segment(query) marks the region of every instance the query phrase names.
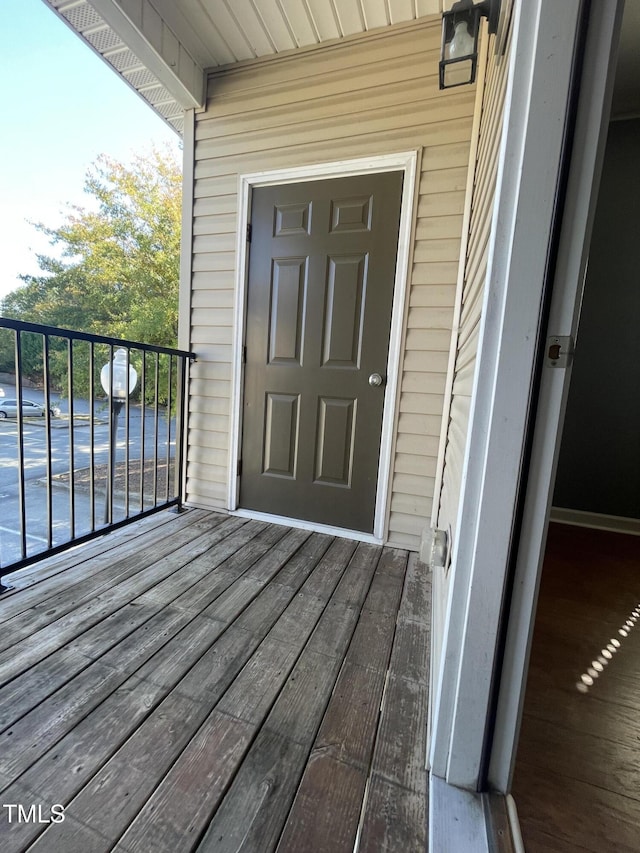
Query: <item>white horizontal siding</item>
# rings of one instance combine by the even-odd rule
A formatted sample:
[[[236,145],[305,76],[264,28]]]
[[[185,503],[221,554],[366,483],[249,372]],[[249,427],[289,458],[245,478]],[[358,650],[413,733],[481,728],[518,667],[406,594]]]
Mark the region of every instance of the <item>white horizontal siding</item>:
[[[228,426],[236,271],[235,236],[238,211],[237,187],[239,174],[418,149],[422,156],[416,204],[415,239],[412,255],[389,509],[389,542],[415,549],[431,510],[450,343],[474,99],[474,88],[441,93],[436,85],[441,21],[436,18],[305,53],[221,70],[209,77],[207,109],[196,117],[192,287],[191,292],[191,345],[198,357],[192,371],[187,500],[196,506],[227,507],[228,446],[219,437]]]
[[[484,291],[501,133],[508,64],[506,56],[496,59],[491,38],[486,54],[487,59],[477,143],[466,252],[462,282],[462,292],[454,368],[449,405],[449,414],[441,489],[436,523],[441,529],[450,530],[455,539],[457,517],[467,439]]]

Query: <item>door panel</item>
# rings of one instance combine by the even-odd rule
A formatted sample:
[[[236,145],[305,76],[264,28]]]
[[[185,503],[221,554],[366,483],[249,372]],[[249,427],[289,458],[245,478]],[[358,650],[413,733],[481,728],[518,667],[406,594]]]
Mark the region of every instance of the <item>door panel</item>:
[[[263,473],[294,478],[297,453],[299,395],[273,394],[267,393],[266,406]]]
[[[366,256],[361,254],[356,256],[330,257],[324,323],[322,364],[325,366],[358,369],[363,335],[363,309],[365,302],[366,268]]]
[[[269,353],[269,364],[289,362],[301,365],[301,349],[307,276],[306,258],[294,258],[290,259],[275,259],[271,284],[271,307]]]
[[[319,403],[319,410],[316,446],[316,473],[314,482],[324,483],[349,487],[351,483],[351,473],[353,464],[355,416],[357,401],[326,398],[320,398]]]
[[[371,373],[386,374],[402,187],[402,172],[386,173],[254,189],[251,208],[252,236],[249,261],[240,505],[244,508],[367,532],[373,532],[385,383],[376,388],[368,383]]]

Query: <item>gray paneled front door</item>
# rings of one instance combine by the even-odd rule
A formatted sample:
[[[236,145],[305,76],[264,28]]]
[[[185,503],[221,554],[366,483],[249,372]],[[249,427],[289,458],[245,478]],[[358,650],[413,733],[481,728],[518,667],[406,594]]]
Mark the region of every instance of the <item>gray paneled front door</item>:
[[[240,504],[243,508],[367,532],[373,530],[403,173],[391,172],[254,189],[251,210],[252,234],[249,263]]]

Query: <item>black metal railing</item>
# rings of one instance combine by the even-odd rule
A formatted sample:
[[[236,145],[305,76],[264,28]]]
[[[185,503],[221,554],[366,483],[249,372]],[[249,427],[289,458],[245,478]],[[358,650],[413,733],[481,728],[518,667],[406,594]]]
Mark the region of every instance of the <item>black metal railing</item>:
[[[8,319],[0,317],[0,594],[4,589],[1,578],[19,568],[155,512],[181,504],[185,453],[186,389],[190,352]]]

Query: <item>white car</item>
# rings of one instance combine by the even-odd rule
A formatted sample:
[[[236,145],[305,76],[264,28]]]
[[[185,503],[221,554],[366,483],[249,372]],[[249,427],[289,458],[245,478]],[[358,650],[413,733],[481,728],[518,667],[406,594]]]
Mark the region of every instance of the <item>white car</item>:
[[[22,401],[22,413],[23,417],[44,417],[46,414],[46,409],[40,404],[24,399]],[[0,419],[9,417],[16,418],[17,416],[18,403],[16,399],[5,398],[0,400]]]

